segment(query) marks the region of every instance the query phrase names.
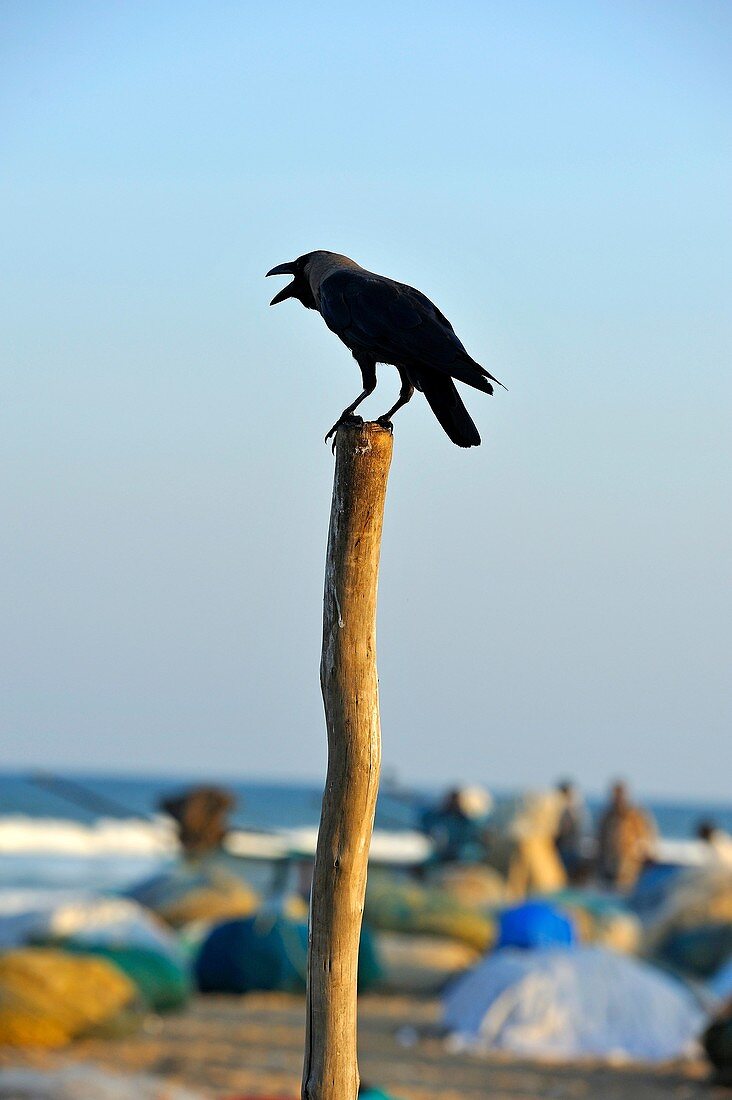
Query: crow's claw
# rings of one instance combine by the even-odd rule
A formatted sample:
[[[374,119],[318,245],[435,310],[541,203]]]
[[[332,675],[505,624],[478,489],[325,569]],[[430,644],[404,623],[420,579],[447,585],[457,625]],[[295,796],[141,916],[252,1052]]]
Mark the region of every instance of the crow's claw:
[[[383,416],[378,418],[376,422],[383,428],[389,432],[393,434],[393,422],[386,417],[387,416]]]
[[[350,414],[343,416],[333,425],[324,438],[325,443],[333,436],[332,452],[334,453],[335,449],[337,432],[340,428],[347,427],[361,427],[364,423],[363,418],[357,415]]]

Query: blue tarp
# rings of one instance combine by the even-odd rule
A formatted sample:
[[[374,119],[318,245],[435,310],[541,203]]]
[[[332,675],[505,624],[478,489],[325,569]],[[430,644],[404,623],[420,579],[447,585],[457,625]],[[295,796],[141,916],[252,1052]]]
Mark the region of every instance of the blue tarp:
[[[573,948],[555,947],[529,951],[506,948],[495,951],[449,987],[444,996],[444,1024],[458,1042],[483,1051],[499,1050],[526,1057],[617,1058],[654,1062],[685,1056],[693,1051],[706,1017],[692,994],[678,981],[640,960],[623,956],[606,949],[579,945]]]
[[[709,989],[715,997],[722,1001],[732,1001],[732,952],[725,964],[718,970],[709,983]]]
[[[571,946],[576,940],[574,925],[569,917],[552,906],[543,902],[529,902],[520,906],[504,910],[499,917],[499,927],[497,947],[513,947],[527,949],[557,945]]]

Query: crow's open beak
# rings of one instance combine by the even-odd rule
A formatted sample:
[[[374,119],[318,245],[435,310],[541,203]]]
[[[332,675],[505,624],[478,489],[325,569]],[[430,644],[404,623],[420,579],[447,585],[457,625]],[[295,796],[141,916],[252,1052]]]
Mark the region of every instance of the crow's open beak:
[[[274,305],[280,303],[288,298],[296,296],[296,284],[294,280],[293,281],[276,294],[271,301],[269,305]]]
[[[283,275],[287,274],[291,275],[295,275],[295,265],[293,261],[275,266],[267,272],[265,277],[276,275]]]
[[[295,296],[295,280],[275,295],[269,305],[275,305],[291,297]],[[293,262],[280,264],[267,272],[266,277],[274,275],[295,275],[295,266]]]

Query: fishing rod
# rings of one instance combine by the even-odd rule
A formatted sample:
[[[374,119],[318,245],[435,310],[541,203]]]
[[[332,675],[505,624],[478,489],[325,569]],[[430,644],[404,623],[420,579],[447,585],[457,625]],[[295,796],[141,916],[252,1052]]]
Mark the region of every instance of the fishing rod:
[[[117,799],[99,793],[77,781],[43,771],[39,771],[25,777],[26,781],[92,813],[98,815],[128,818],[132,817],[154,823],[160,814],[166,811],[147,811],[133,808]],[[237,818],[234,812],[231,822],[231,829],[268,834],[273,831],[248,824],[246,819]]]
[[[153,822],[155,818],[154,813],[134,809],[115,799],[97,792],[74,780],[60,777],[48,772],[40,771],[27,776],[26,781],[94,814],[127,818],[134,817]]]

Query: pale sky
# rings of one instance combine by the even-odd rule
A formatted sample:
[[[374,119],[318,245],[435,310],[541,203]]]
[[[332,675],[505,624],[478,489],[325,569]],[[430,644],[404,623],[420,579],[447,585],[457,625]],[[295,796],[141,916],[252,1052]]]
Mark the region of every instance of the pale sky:
[[[732,315],[732,9],[727,2],[498,2],[327,4],[212,2],[53,3],[7,0],[0,6],[1,472],[0,766],[312,778],[323,774],[325,743],[318,679],[322,581],[333,466],[322,435],[361,386],[356,364],[319,318],[291,301],[270,310],[269,267],[319,247],[344,252],[372,269],[421,287],[445,312],[472,354],[508,386],[508,393],[464,395],[485,442],[478,450],[452,447],[419,395],[398,417],[382,554],[379,643],[384,759],[408,784],[473,780],[496,786],[542,785],[567,772],[595,790],[619,772],[647,793],[726,798],[732,773],[730,440]],[[384,413],[399,389],[395,370],[384,366],[366,414]]]

